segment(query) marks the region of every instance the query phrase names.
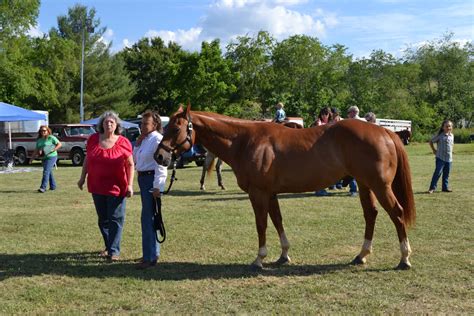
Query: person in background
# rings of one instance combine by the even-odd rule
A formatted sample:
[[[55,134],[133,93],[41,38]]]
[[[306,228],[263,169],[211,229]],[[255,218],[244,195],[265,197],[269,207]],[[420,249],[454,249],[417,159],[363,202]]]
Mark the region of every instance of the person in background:
[[[365,119],[360,117],[359,114],[359,108],[357,106],[353,105],[352,107],[351,105],[347,111],[347,117],[349,118],[356,119],[360,120],[365,121]]]
[[[319,112],[318,116],[315,121],[311,124],[311,127],[315,126],[319,126],[324,125],[329,123],[331,118],[331,109],[328,107],[323,107]]]
[[[342,119],[340,116],[339,110],[335,107],[331,107],[331,112],[330,119],[328,123],[329,124],[334,124],[341,120]],[[335,184],[330,186],[329,189],[332,190],[338,189],[339,190],[343,189],[342,183],[342,179]]]
[[[429,144],[435,157],[435,167],[428,193],[432,194],[436,189],[438,181],[442,173],[442,192],[452,192],[448,185],[450,172],[453,158],[453,153],[454,137],[452,133],[453,125],[450,120],[444,120],[438,133],[429,142]],[[436,148],[433,144],[437,144]]]
[[[57,151],[62,145],[60,141],[56,137],[52,135],[52,130],[47,126],[43,125],[39,127],[35,150],[31,159],[35,159],[38,155],[42,157],[43,172],[41,184],[37,192],[45,193],[49,181],[49,186],[50,190],[55,190],[57,187],[55,179],[53,175],[53,169],[56,164],[58,155]]]
[[[137,266],[137,269],[146,269],[155,266],[160,257],[160,245],[156,239],[154,224],[155,204],[155,198],[160,198],[161,194],[164,190],[167,176],[167,167],[158,165],[154,159],[154,154],[162,138],[162,128],[161,119],[157,111],[147,111],[142,115],[141,130],[141,134],[136,141],[133,153],[135,163],[138,174],[138,182],[140,189],[142,209],[141,214],[142,242],[142,250],[143,256]]]
[[[311,127],[316,126],[320,126],[328,124],[330,120],[331,114],[331,110],[329,107],[325,107],[320,110],[320,111],[316,120],[311,126]],[[320,190],[313,193],[317,196],[326,196],[330,195],[325,188]]]
[[[121,122],[116,112],[108,111],[100,116],[97,126],[98,133],[91,135],[87,143],[87,155],[83,165],[82,172],[77,185],[82,190],[87,176],[87,187],[92,196],[98,217],[98,225],[104,241],[105,249],[98,255],[107,258],[109,262],[119,261],[120,247],[125,216],[126,198],[133,196],[134,164],[132,154],[132,147],[130,141],[121,134]]]
[[[340,114],[338,108],[335,107],[331,107],[331,113],[329,123],[335,123],[341,120]]]
[[[367,122],[371,123],[376,124],[376,115],[372,112],[368,112],[364,117]]]
[[[353,105],[352,107],[351,105],[347,111],[347,117],[350,119],[356,119],[364,121],[367,121],[363,118],[359,118],[359,109],[357,106]],[[354,197],[358,196],[357,184],[355,179],[353,178],[348,182],[349,188],[349,196]]]
[[[278,102],[275,106],[276,110],[277,109],[275,117],[273,121],[274,122],[278,123],[282,123],[286,118],[286,114],[284,110],[283,109],[284,105],[282,102]]]

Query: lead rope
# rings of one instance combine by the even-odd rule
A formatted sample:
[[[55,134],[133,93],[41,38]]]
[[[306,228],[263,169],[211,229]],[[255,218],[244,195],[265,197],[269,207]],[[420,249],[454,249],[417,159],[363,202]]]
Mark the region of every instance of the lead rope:
[[[166,232],[162,216],[162,207],[161,198],[155,198],[155,202],[154,223],[155,235],[157,242],[161,244],[162,243],[166,240]],[[168,194],[175,180],[179,180],[176,177],[176,166],[177,164],[176,159],[172,159],[173,163],[173,168],[169,186],[168,185],[168,189],[162,194]]]
[[[173,153],[173,160],[172,158],[173,163],[172,176],[171,174],[170,182],[168,188],[163,194],[168,194],[174,182],[178,180],[176,177],[176,172],[177,160]]]
[[[161,198],[155,198],[155,208],[154,221],[155,235],[157,242],[161,244],[162,243],[166,240],[166,232],[162,217],[161,206]]]

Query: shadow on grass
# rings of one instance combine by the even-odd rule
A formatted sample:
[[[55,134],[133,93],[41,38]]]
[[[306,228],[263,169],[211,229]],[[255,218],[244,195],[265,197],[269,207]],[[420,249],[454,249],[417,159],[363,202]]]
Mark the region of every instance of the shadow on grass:
[[[187,280],[220,279],[251,278],[259,275],[276,277],[295,276],[320,275],[348,269],[355,269],[347,264],[303,265],[295,265],[277,266],[270,264],[266,265],[262,271],[253,272],[248,264],[203,264],[188,262],[159,262],[156,267],[145,270],[136,270],[134,261],[122,261],[109,264],[102,259],[98,257],[97,253],[87,253],[32,254],[0,254],[0,281],[15,277],[27,277],[43,275],[50,275],[67,276],[79,278],[113,278],[122,277],[146,280]]]

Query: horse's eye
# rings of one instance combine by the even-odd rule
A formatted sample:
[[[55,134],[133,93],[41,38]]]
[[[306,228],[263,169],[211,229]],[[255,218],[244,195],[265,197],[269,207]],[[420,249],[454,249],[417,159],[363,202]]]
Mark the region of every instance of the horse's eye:
[[[179,133],[180,132],[180,128],[178,127],[177,126],[174,130],[175,133]]]

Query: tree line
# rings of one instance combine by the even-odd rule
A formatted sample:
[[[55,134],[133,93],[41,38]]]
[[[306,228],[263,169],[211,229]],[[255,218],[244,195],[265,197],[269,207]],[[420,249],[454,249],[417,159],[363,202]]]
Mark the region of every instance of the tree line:
[[[67,14],[58,17],[57,26],[41,37],[28,37],[27,32],[31,25],[36,25],[39,9],[39,0],[2,0],[0,7],[0,100],[28,108],[49,111],[51,122],[79,122],[81,47],[83,33],[85,37],[84,108],[86,119],[94,117],[109,109],[117,111],[121,117],[134,117],[146,109],[157,109],[163,116],[172,114],[178,104],[190,102],[195,110],[212,111],[236,117],[255,119],[272,116],[274,103],[283,102],[288,116],[302,116],[306,124],[311,124],[321,107],[338,107],[343,115],[350,105],[357,105],[363,114],[372,111],[380,118],[412,120],[415,136],[421,138],[434,132],[444,118],[450,118],[458,127],[471,125],[474,111],[473,44],[462,45],[453,40],[453,33],[448,33],[419,47],[408,48],[400,59],[382,50],[374,50],[369,57],[354,58],[343,45],[323,45],[318,38],[305,35],[297,35],[278,41],[265,31],[238,37],[223,49],[219,39],[202,43],[200,52],[188,52],[174,42],[165,43],[161,38],[144,38],[114,54],[102,38],[105,32],[94,8],[77,5],[69,9]]]

